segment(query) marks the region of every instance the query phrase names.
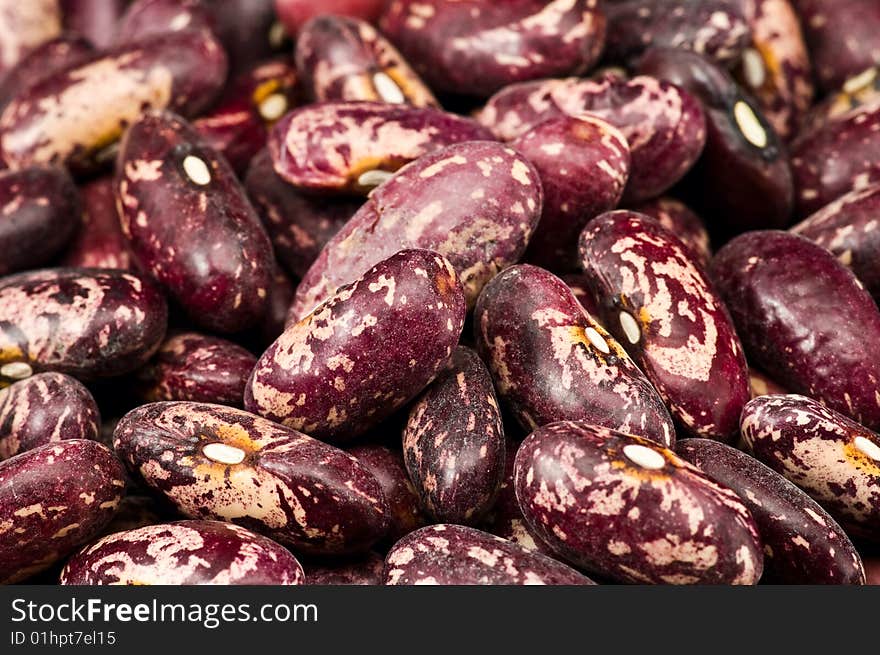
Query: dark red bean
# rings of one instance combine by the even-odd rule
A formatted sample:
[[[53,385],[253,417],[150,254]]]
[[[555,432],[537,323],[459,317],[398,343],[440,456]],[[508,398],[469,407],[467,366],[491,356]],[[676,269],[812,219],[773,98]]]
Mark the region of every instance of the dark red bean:
[[[666,229],[674,234],[688,247],[695,258],[703,267],[707,266],[712,257],[712,253],[709,235],[703,220],[684,203],[672,197],[659,197],[632,207],[633,211],[649,216],[657,221]]]
[[[118,24],[126,10],[129,0],[59,0],[63,11],[63,23],[65,28],[73,33],[82,34],[98,49],[105,49],[111,45],[114,39]]]
[[[204,0],[135,0],[129,6],[116,27],[115,44],[125,44],[149,36],[184,30],[214,30],[213,17]]]
[[[880,426],[880,312],[871,297],[850,271],[828,251],[802,237],[783,232],[761,231],[741,235],[722,248],[713,260],[711,274],[742,338],[751,363],[769,372],[787,389],[810,396],[872,428]]]
[[[305,585],[343,585],[378,586],[383,584],[384,558],[377,553],[371,552],[360,558],[350,560],[323,562],[319,561],[314,563],[305,562],[306,578]]]
[[[5,3],[0,10],[0,40],[4,44],[0,54],[0,77],[15,65],[26,55],[40,45],[60,35],[61,31],[61,11],[58,0],[30,0],[26,2]]]
[[[233,73],[249,69],[259,62],[271,57],[290,51],[291,47],[287,32],[276,15],[275,6],[276,2],[272,0],[211,0],[207,6],[213,15],[217,33],[229,57]],[[329,11],[330,1],[320,3],[322,13]]]
[[[84,185],[79,190],[83,209],[82,224],[62,259],[63,266],[88,267],[128,270],[138,270],[138,265],[122,231],[116,206],[116,199],[112,176],[106,176]]]

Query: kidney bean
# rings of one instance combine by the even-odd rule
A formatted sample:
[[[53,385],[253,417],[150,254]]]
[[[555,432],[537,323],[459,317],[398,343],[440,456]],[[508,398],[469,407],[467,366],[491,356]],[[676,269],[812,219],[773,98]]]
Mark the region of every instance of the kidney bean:
[[[537,228],[530,240],[526,258],[531,263],[556,271],[572,271],[578,269],[577,236],[590,219],[617,206],[629,176],[630,162],[629,145],[621,132],[603,119],[585,114],[577,118],[565,116],[540,123],[532,130],[511,142],[511,146],[527,157],[535,166],[540,176],[544,194],[543,211]]]
[[[799,20],[790,0],[749,0],[746,4],[751,36],[751,41],[742,54],[734,69],[735,78],[749,94],[755,98],[764,115],[782,139],[786,141],[796,134],[811,105],[815,91],[812,76],[812,68]]]
[[[639,62],[639,73],[661,78],[685,88],[701,100],[706,118],[706,145],[701,157],[688,176],[690,194],[703,215],[712,217],[712,225],[724,236],[752,229],[783,227],[787,225],[793,202],[792,177],[786,150],[769,122],[755,103],[744,95],[729,74],[723,69],[704,58],[692,53],[670,49],[655,49],[647,52]]]
[[[0,461],[45,444],[70,439],[97,439],[101,423],[99,409],[92,395],[79,381],[66,375],[57,373],[42,373],[19,381],[0,391]]]
[[[736,0],[621,0],[606,3],[605,11],[608,19],[608,30],[604,55],[606,60],[618,62],[637,56],[646,49],[653,47],[673,47],[703,55],[723,65],[729,65],[737,60],[749,43],[750,27],[741,3]]]
[[[587,278],[582,274],[568,274],[561,277],[583,308],[590,316],[594,321],[599,314],[597,302],[590,289]]]
[[[271,244],[244,191],[227,162],[206,144],[196,131],[181,118],[168,112],[147,113],[127,131],[120,145],[115,184],[122,230],[139,260],[182,306],[191,320],[208,330],[227,333],[239,331],[256,324],[264,314],[273,264]]]
[[[145,37],[184,30],[207,30],[215,32],[215,26],[212,14],[203,0],[134,0],[127,9],[116,27],[115,44],[129,43]]]
[[[817,80],[824,91],[832,91],[841,85],[846,79],[863,71],[870,66],[880,64],[880,6],[873,0],[792,0],[801,18],[801,23],[814,66]]]
[[[294,105],[297,80],[296,69],[282,58],[262,63],[240,75],[226,92],[216,108],[193,122],[193,126],[211,147],[223,154],[239,175],[246,172],[252,159],[266,144],[269,129]]]
[[[850,267],[861,282],[876,300],[880,301],[880,183],[863,189],[851,192],[842,196],[795,226],[789,231],[807,238],[832,252],[842,264]]]
[[[825,124],[848,114],[853,110],[866,105],[873,104],[880,98],[880,66],[873,66],[846,80],[841,88],[834,92],[829,94],[822,100],[814,105],[806,117],[802,126],[800,134],[807,134],[822,128]]]
[[[495,503],[504,470],[505,452],[503,424],[491,377],[477,354],[468,348],[459,345],[450,363],[411,408],[403,437],[404,458],[407,470],[423,507],[439,522],[462,524],[476,524]]]
[[[222,2],[211,1],[207,6],[213,15],[217,32],[229,56],[233,72],[239,72],[251,68],[259,62],[267,58],[278,55],[291,48],[289,36],[283,25],[276,15],[273,0],[222,0]],[[326,1],[321,3],[322,13],[330,10]]]
[[[275,173],[269,151],[264,149],[254,157],[249,168],[244,184],[250,198],[271,238],[277,259],[290,273],[299,277],[304,276],[327,243],[363,205],[362,199],[345,197],[323,197],[311,196],[300,192]]]
[[[428,248],[449,259],[458,274],[469,307],[473,305],[483,286],[500,271],[519,260],[540,217],[543,197],[539,175],[531,163],[520,153],[495,142],[469,142],[456,145],[428,154],[404,169],[372,193],[365,204],[326,245],[301,282],[291,311],[298,319],[371,266],[403,248]]]
[[[245,408],[321,439],[345,441],[362,434],[419,394],[446,364],[464,326],[465,299],[451,264],[439,254],[424,250],[403,250],[374,266],[356,281],[341,288],[335,296],[286,331],[260,358],[245,391]]]
[[[30,0],[27,2],[3,3],[0,13],[0,40],[4,44],[0,56],[0,77],[4,74],[35,48],[56,37],[61,33],[61,11],[58,0]]]
[[[59,0],[63,11],[63,24],[66,29],[74,33],[83,35],[98,49],[105,49],[113,44],[118,24],[126,10],[129,0]]]
[[[586,227],[580,238],[580,251],[585,272],[599,305],[602,322],[628,351],[667,404],[672,415],[688,434],[729,441],[737,438],[739,415],[749,396],[748,372],[742,348],[731,320],[703,270],[683,243],[673,234],[649,217],[631,211],[616,211],[599,216]]]
[[[400,54],[375,28],[364,20],[323,14],[305,24],[298,36],[296,50],[297,70],[302,74],[305,93],[312,99],[318,101],[375,101],[396,104],[406,103],[418,107],[439,106],[431,92]]]
[[[750,395],[751,399],[761,396],[768,395],[783,395],[788,394],[788,391],[765,374],[751,367],[749,369]]]
[[[364,192],[371,189],[391,173],[413,160],[454,143],[492,139],[491,133],[473,121],[435,109],[376,103],[356,103],[346,102],[310,105],[286,114],[270,132],[269,149],[277,174],[296,187],[313,191],[336,192]]]
[[[534,128],[539,122],[562,115],[579,116],[588,113],[598,116],[619,129],[629,143],[631,156],[630,174],[624,196],[625,202],[635,203],[660,195],[683,177],[700,156],[706,140],[705,118],[699,100],[683,89],[647,76],[625,79],[617,75],[609,75],[599,80],[566,79],[540,81],[507,87],[491,98],[477,118],[501,139],[511,140]]]
[[[665,445],[673,444],[675,435],[671,419],[660,397],[623,348],[583,309],[567,286],[551,273],[529,265],[517,265],[496,276],[485,288],[478,301],[474,315],[474,329],[477,348],[492,373],[499,396],[522,427],[528,430],[559,420],[584,420],[641,435]]]
[[[365,556],[352,560],[326,562],[306,563],[306,579],[305,584],[317,586],[338,585],[379,586],[383,584],[384,557],[375,552],[369,552]]]
[[[38,447],[0,463],[0,581],[2,585],[24,580],[61,560],[76,548],[97,536],[110,520],[120,501],[124,487],[122,466],[110,450],[101,444],[91,440],[71,439]]]
[[[714,480],[736,492],[756,522],[764,547],[764,571],[762,580],[769,583],[796,584],[864,584],[865,574],[860,557],[849,538],[835,521],[819,505],[792,483],[768,467],[742,452],[720,443],[702,439],[687,439],[678,443],[676,450],[678,455],[700,469]]]
[[[748,510],[733,491],[716,483],[699,470],[652,441],[579,422],[559,422],[539,428],[522,443],[515,460],[516,495],[529,527],[557,553],[577,566],[619,582],[659,584],[756,584],[762,574],[763,559],[758,531]]]
[[[564,564],[541,554],[524,549],[511,542],[473,528],[449,524],[440,524],[425,527],[406,536],[390,550],[385,559],[384,585],[591,585],[592,580]]]
[[[79,192],[83,208],[82,223],[61,260],[63,265],[74,267],[87,267],[129,270],[137,270],[139,265],[135,260],[120,226],[112,177],[106,176],[79,187]]]
[[[418,495],[407,474],[401,454],[381,445],[364,445],[349,449],[348,453],[357,458],[361,465],[377,478],[390,511],[390,526],[386,538],[393,543],[405,535],[426,524],[425,518],[420,508]]]
[[[0,275],[35,268],[47,263],[66,246],[77,230],[79,214],[79,198],[73,181],[63,168],[39,166],[13,171],[0,172],[0,249],[3,253],[0,263]]]
[[[154,489],[165,495],[188,518],[227,520],[255,531],[300,551],[327,554],[365,551],[388,530],[388,508],[378,481],[354,457],[296,431],[234,408],[200,403],[172,402],[143,405],[129,412],[118,424],[114,434],[114,446],[120,457]]]
[[[192,332],[174,334],[165,340],[152,360],[136,373],[140,397],[149,402],[179,400],[223,404],[238,407],[242,407],[244,389],[257,358],[240,346],[224,339]]]
[[[224,83],[227,69],[226,57],[219,43],[208,32],[182,31],[153,36],[112,49],[72,68],[61,70],[15,96],[0,116],[0,146],[4,160],[10,168],[19,168],[38,163],[63,163],[78,171],[90,171],[100,164],[102,152],[117,141],[126,126],[136,120],[145,108],[167,108],[187,116],[197,114],[209,106]]]
[[[167,308],[165,300],[158,288],[148,280],[134,273],[97,269],[59,268],[18,274],[0,279],[0,366],[13,363],[40,371],[48,370],[62,372],[80,378],[94,378],[120,375],[138,368],[155,352],[164,337],[167,321]]]
[[[109,535],[84,548],[68,561],[61,573],[59,581],[61,585],[275,585],[302,585],[306,576],[298,560],[281,545],[239,526],[215,521],[179,521],[171,523],[149,526]]]
[[[799,486],[817,501],[846,528],[849,534],[877,542],[880,538],[880,436],[813,399],[797,395],[759,397],[751,401],[744,410],[742,418],[742,433],[747,446],[758,459]]]
[[[734,320],[753,365],[773,373],[775,379],[792,392],[808,395],[870,427],[880,427],[880,395],[876,392],[880,379],[880,312],[870,296],[849,270],[828,251],[802,237],[783,232],[759,231],[739,236],[719,251],[712,263],[712,277]]]
[[[633,206],[632,210],[639,213],[644,214],[658,221],[664,228],[677,236],[690,250],[694,258],[704,267],[708,265],[712,257],[712,253],[709,234],[702,219],[682,202],[674,198],[664,196]]]

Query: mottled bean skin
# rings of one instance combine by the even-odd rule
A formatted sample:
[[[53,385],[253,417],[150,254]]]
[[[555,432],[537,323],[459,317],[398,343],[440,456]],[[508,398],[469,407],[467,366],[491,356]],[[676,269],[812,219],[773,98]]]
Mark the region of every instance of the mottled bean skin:
[[[799,395],[757,397],[747,405],[742,415],[742,434],[747,446],[758,459],[799,486],[817,501],[846,528],[849,534],[873,541],[880,541],[880,436],[841,414],[822,405],[818,401]]]
[[[0,172],[0,252],[4,253],[0,261],[0,276],[45,265],[66,246],[79,227],[79,200],[76,187],[64,169],[59,167],[38,166],[15,171]]]
[[[674,234],[688,247],[695,258],[703,267],[707,266],[712,256],[710,237],[702,218],[693,211],[684,203],[674,198],[663,196],[632,207],[633,211],[646,215],[656,220],[666,229]]]
[[[407,470],[423,506],[436,521],[472,525],[479,521],[492,506],[497,496],[504,469],[505,447],[502,418],[490,375],[479,356],[469,348],[459,345],[447,367],[411,407],[403,437],[404,458]]]
[[[99,435],[100,415],[98,407],[90,392],[79,381],[66,375],[57,373],[41,373],[15,383],[5,389],[0,390],[0,461],[45,444],[70,439],[97,439]]]
[[[621,0],[606,3],[606,12],[608,20],[608,32],[604,54],[605,60],[619,62],[636,56],[646,49],[653,47],[673,47],[697,53],[725,65],[735,62],[749,43],[750,27],[740,2],[728,0]]]
[[[361,181],[361,175],[371,171],[395,172],[406,164],[427,154],[455,143],[493,139],[490,132],[472,120],[432,108],[370,102],[343,102],[307,105],[288,114],[272,129],[268,143],[276,173],[296,187],[317,192],[366,192],[376,185]]]
[[[172,295],[196,324],[208,330],[224,333],[236,332],[255,325],[265,312],[267,292],[274,264],[270,241],[244,191],[226,160],[207,145],[197,132],[181,118],[168,112],[147,113],[127,131],[121,143],[115,179],[117,203],[122,229],[139,261]],[[198,164],[198,168],[188,169],[190,163]]]
[[[860,190],[880,182],[880,159],[876,156],[880,148],[880,97],[870,103],[856,108],[826,123],[819,129],[802,133],[791,145],[792,156],[791,160],[796,196],[796,214],[798,218],[805,218],[833,201],[850,192]]]
[[[350,455],[298,432],[237,409],[204,403],[165,402],[142,405],[121,419],[114,433],[114,448],[131,469],[140,474],[149,486],[165,495],[188,518],[227,520],[269,537],[298,551],[322,554],[365,551],[388,531],[388,508],[377,480]],[[211,455],[219,443],[229,450],[214,459]],[[238,463],[230,463],[229,453],[245,457]]]
[[[79,190],[82,208],[82,222],[77,233],[73,238],[61,261],[64,266],[104,268],[126,270],[138,270],[138,265],[123,233],[120,225],[112,176],[105,176],[81,186]]]
[[[135,121],[146,108],[167,108],[186,116],[198,114],[209,106],[225,81],[227,66],[226,57],[219,43],[208,32],[183,31],[158,35],[112,49],[72,68],[61,70],[15,96],[0,116],[0,149],[7,165],[14,169],[38,163],[63,163],[78,171],[90,171],[98,165],[102,152],[120,137],[125,127]]]
[[[577,571],[547,556],[527,550],[511,542],[473,528],[450,524],[438,524],[423,528],[406,536],[391,548],[385,559],[384,585],[593,585],[592,581]]]
[[[135,369],[147,361],[160,345],[167,326],[167,304],[159,289],[150,280],[133,273],[100,269],[58,268],[18,274],[0,279],[0,364],[23,360],[39,371],[56,371],[87,379],[120,375]]]
[[[863,189],[851,192],[830,203],[794,227],[790,231],[809,239],[832,252],[840,262],[851,268],[859,280],[878,302],[880,302],[880,183]]]
[[[361,208],[327,244],[302,280],[291,312],[300,318],[342,286],[355,279],[371,266],[403,248],[426,248],[440,253],[452,263],[461,282],[469,307],[473,305],[483,286],[498,273],[520,259],[541,215],[543,196],[539,175],[530,162],[518,152],[494,142],[471,142],[455,145],[422,157],[375,190]]]
[[[679,456],[697,467],[714,480],[736,492],[748,509],[757,525],[764,548],[764,567],[763,582],[781,584],[864,584],[865,576],[861,559],[849,538],[835,521],[812,499],[785,478],[747,454],[715,441],[700,439],[687,439],[678,443],[676,451]]]
[[[585,113],[595,114],[619,129],[630,145],[631,161],[630,174],[624,196],[625,202],[636,203],[658,196],[678,182],[698,159],[704,147],[706,136],[705,118],[699,100],[686,91],[666,82],[642,75],[629,79],[616,74],[608,74],[597,80],[576,78],[545,80],[512,85],[502,90],[490,99],[477,118],[499,138],[506,140],[517,138],[545,120],[563,115],[579,116]]]
[[[0,77],[4,74],[35,48],[56,37],[61,33],[61,10],[58,0],[30,0],[26,2],[4,2],[0,10],[0,40],[4,44],[0,56]]]
[[[339,289],[338,293],[299,322],[290,326],[258,361],[245,392],[246,409],[324,440],[347,441],[370,429],[421,392],[444,367],[458,341],[465,320],[465,299],[451,264],[439,254],[425,250],[402,250],[374,266],[356,281]]]
[[[419,498],[408,476],[401,454],[381,445],[364,445],[349,449],[347,452],[357,458],[361,465],[376,477],[380,485],[389,508],[390,526],[385,539],[392,543],[427,523],[419,504]]]
[[[539,428],[522,443],[515,460],[516,495],[529,527],[559,555],[578,566],[618,582],[660,584],[756,584],[761,577],[763,562],[760,539],[752,516],[734,492],[718,484],[670,451],[644,439],[584,423],[560,422]]]
[[[706,144],[701,157],[687,177],[689,195],[702,214],[711,218],[711,227],[723,237],[752,229],[779,228],[787,226],[792,209],[794,192],[787,151],[770,123],[753,100],[747,98],[727,71],[699,55],[679,50],[658,48],[648,51],[640,60],[638,69],[641,74],[655,76],[688,90],[702,102],[706,120]]]
[[[564,282],[545,270],[529,265],[517,265],[496,276],[485,288],[478,301],[474,314],[474,331],[477,348],[492,374],[499,396],[522,427],[528,430],[559,420],[583,420],[640,435],[667,446],[674,443],[675,434],[671,419],[660,397],[620,344],[586,313]]]
[[[304,25],[297,39],[295,56],[298,70],[302,76],[305,94],[314,101],[372,101],[394,103],[406,103],[417,107],[438,106],[438,102],[428,88],[391,43],[366,21],[339,16],[323,15],[314,18]]]
[[[69,560],[60,574],[59,583],[65,585],[291,585],[303,584],[305,577],[302,567],[293,555],[279,544],[239,526],[215,521],[178,521],[120,532],[104,537],[80,551]]]
[[[63,22],[65,29],[84,36],[98,49],[103,49],[108,47],[112,44],[118,24],[125,12],[130,0],[59,0],[63,11]]]
[[[122,465],[108,448],[92,440],[73,439],[41,446],[0,463],[0,585],[21,581],[61,560],[76,548],[96,537],[111,519],[121,499],[124,487]]]
[[[377,553],[371,552],[361,558],[339,562],[325,562],[305,563],[306,579],[304,584],[320,586],[335,585],[379,586],[383,584],[384,558]]]
[[[137,384],[141,398],[147,402],[176,400],[212,403],[242,407],[244,389],[257,358],[241,346],[224,339],[192,332],[174,334],[165,340],[152,360],[137,372]]]
[[[446,2],[435,0],[394,0],[387,7],[380,24],[383,31],[434,90],[486,98],[507,84],[546,77],[584,73],[597,61],[605,40],[605,16],[597,0],[516,0],[499,3],[487,3],[477,0]]]
[[[617,207],[629,176],[630,162],[629,146],[622,133],[608,122],[595,116],[583,115],[577,118],[567,116],[547,120],[509,144],[532,162],[540,176],[544,195],[543,210],[537,229],[530,240],[526,258],[530,263],[556,271],[573,271],[578,269],[577,238],[581,230],[593,217]]]
[[[711,268],[712,277],[737,327],[752,363],[763,370],[771,371],[775,379],[792,392],[810,396],[874,429],[880,426],[880,312],[871,297],[850,271],[828,251],[802,237],[784,232],[765,231],[744,234],[730,242],[716,255]]]
[[[741,345],[728,314],[702,268],[685,245],[673,234],[649,217],[631,211],[617,211],[602,215],[590,223],[581,235],[580,250],[583,266],[599,306],[601,321],[628,351],[667,404],[673,417],[688,434],[728,441],[737,439],[739,414],[749,397],[747,366]]]
[[[291,274],[301,278],[317,258],[325,246],[363,204],[362,198],[337,197],[317,197],[302,193],[276,174],[268,150],[263,149],[252,161],[244,182],[246,190],[272,241],[277,259]]]

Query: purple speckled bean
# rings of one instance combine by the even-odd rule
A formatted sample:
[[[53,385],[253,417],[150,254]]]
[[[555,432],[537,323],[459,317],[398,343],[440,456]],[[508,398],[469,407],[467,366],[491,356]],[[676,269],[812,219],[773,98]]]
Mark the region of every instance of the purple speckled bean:
[[[449,260],[458,274],[469,308],[473,305],[483,286],[500,271],[519,260],[540,217],[543,197],[539,175],[531,163],[519,153],[501,144],[492,142],[470,142],[451,146],[425,156],[408,166],[372,193],[366,203],[328,243],[301,282],[291,313],[299,319],[329,297],[342,285],[350,282],[379,261],[404,248],[425,248],[438,252]]]
[[[478,301],[474,315],[474,329],[477,348],[492,374],[499,396],[520,424],[528,430],[559,420],[583,420],[641,435],[667,446],[674,443],[675,434],[671,419],[660,397],[620,344],[586,313],[564,282],[545,270],[529,265],[517,265],[496,276],[485,288]]]
[[[219,43],[207,32],[183,31],[154,36],[96,55],[80,65],[57,72],[15,96],[0,116],[0,146],[3,158],[10,168],[19,168],[38,163],[63,163],[77,170],[91,170],[101,161],[102,153],[120,137],[125,127],[135,121],[146,108],[167,108],[187,116],[199,113],[209,106],[224,83],[227,69],[226,57]]]
[[[137,383],[140,397],[148,402],[180,400],[222,404],[238,407],[242,406],[245,385],[256,362],[256,357],[240,346],[224,339],[192,332],[186,332],[173,335],[166,339],[152,360],[137,372]]]
[[[654,76],[686,89],[701,100],[706,120],[706,144],[701,157],[687,177],[688,190],[702,215],[709,218],[713,227],[724,235],[754,229],[786,227],[792,210],[794,189],[787,151],[770,123],[753,100],[745,96],[727,71],[703,57],[690,52],[666,48],[649,50],[641,59],[638,68],[641,74]]]
[[[121,142],[115,182],[121,226],[137,258],[183,307],[190,319],[203,328],[222,333],[236,332],[256,324],[263,316],[274,263],[270,241],[244,190],[224,158],[208,146],[192,126],[170,112],[150,112],[129,128]]]
[[[158,348],[164,336],[167,323],[167,304],[159,289],[152,282],[136,274],[106,269],[59,268],[17,274],[0,279],[0,365],[10,362],[26,362],[35,370],[53,370],[84,378],[116,376],[132,371],[144,363]]]
[[[861,190],[853,191],[832,202],[794,227],[789,231],[807,238],[832,252],[840,262],[852,269],[856,276],[876,300],[880,303],[880,183]]]
[[[502,418],[490,375],[477,353],[460,345],[453,354],[450,364],[411,407],[403,438],[405,464],[423,506],[436,521],[460,524],[476,524],[492,506],[496,498],[504,470],[505,448]]]
[[[125,44],[154,35],[185,30],[214,30],[215,26],[211,13],[204,0],[134,0],[127,9],[116,27],[114,42],[118,44]]]
[[[298,432],[237,409],[204,403],[164,402],[140,406],[121,419],[114,433],[114,447],[122,459],[153,488],[163,493],[185,517],[203,519],[218,519],[233,522],[302,551],[323,554],[364,551],[385,534],[388,527],[388,508],[378,481],[353,456]]]
[[[389,508],[390,525],[386,540],[392,543],[427,523],[419,504],[419,498],[408,476],[401,454],[381,445],[365,445],[349,449],[347,452],[357,458],[361,465],[376,477],[380,485]]]
[[[763,582],[780,584],[864,584],[865,576],[861,559],[849,538],[831,516],[801,490],[782,476],[747,454],[721,443],[702,439],[689,439],[679,442],[676,451],[680,457],[696,466],[715,481],[735,491],[749,510],[758,528],[764,548],[764,567]]]
[[[105,49],[112,44],[118,24],[125,12],[130,0],[59,0],[63,11],[63,22],[65,29],[75,33],[84,35],[97,49]]]
[[[69,560],[60,574],[59,583],[65,585],[293,585],[303,584],[305,576],[302,567],[295,557],[281,545],[239,526],[215,521],[179,521],[139,528],[106,536],[78,552]]]
[[[375,552],[371,552],[360,558],[338,562],[318,562],[305,564],[306,574],[305,585],[326,586],[354,585],[361,586],[378,586],[383,584],[384,557]]]
[[[529,527],[557,553],[579,567],[619,582],[658,584],[756,584],[762,573],[763,557],[757,529],[746,507],[734,492],[718,484],[670,451],[644,439],[584,423],[560,422],[539,428],[522,443],[515,460],[516,495]]]
[[[566,116],[545,121],[509,144],[532,162],[540,176],[544,195],[543,210],[537,229],[530,239],[526,260],[530,263],[559,272],[578,270],[577,238],[583,227],[595,216],[616,208],[621,198],[629,175],[630,165],[629,145],[621,132],[603,119],[586,114],[577,118]]]
[[[315,103],[290,112],[272,128],[268,144],[276,172],[291,184],[302,189],[329,192],[367,192],[378,183],[370,179],[370,173],[391,173],[426,154],[456,143],[492,139],[492,133],[474,121],[435,108],[370,102]]]
[[[703,220],[684,203],[672,197],[659,197],[652,200],[632,207],[633,211],[649,216],[655,219],[665,228],[677,236],[690,250],[698,262],[704,267],[708,265],[712,256],[710,237]]]
[[[544,555],[523,548],[509,541],[473,528],[449,524],[438,524],[423,528],[406,536],[390,550],[385,559],[384,584],[389,585],[590,585],[594,584],[589,578],[564,564]]]
[[[800,236],[784,232],[758,231],[739,236],[719,251],[712,263],[712,277],[732,316],[752,363],[770,374],[790,391],[810,396],[872,428],[880,428],[880,312],[873,300],[851,272],[828,251]]]
[[[592,221],[581,235],[580,248],[583,265],[595,297],[599,300],[602,323],[630,353],[667,404],[673,417],[691,435],[726,440],[737,439],[739,414],[749,397],[748,373],[742,347],[728,315],[702,268],[682,241],[650,217],[629,211],[617,211],[605,214]]]
[[[478,116],[478,120],[491,129],[499,139],[511,140],[534,128],[539,122],[562,115],[577,117],[585,113],[595,114],[619,129],[629,142],[631,157],[630,175],[624,197],[626,202],[635,203],[660,195],[683,177],[700,156],[706,139],[705,117],[699,100],[686,91],[666,82],[642,75],[628,80],[614,73],[597,80],[570,79],[540,81],[513,85],[504,89],[490,99]]]
[[[62,29],[61,20],[61,10],[58,0],[29,0],[25,2],[4,2],[0,8],[0,41],[4,45],[0,51],[0,77],[4,74],[35,48],[60,35]]]
[[[826,123],[820,128],[802,133],[791,145],[792,156],[791,162],[796,194],[796,216],[802,219],[849,192],[859,190],[880,182],[880,158],[876,155],[880,149],[880,96],[868,104],[860,106]]]
[[[317,258],[323,248],[364,203],[362,198],[336,197],[315,197],[300,192],[276,174],[268,150],[263,149],[252,161],[244,182],[248,194],[254,206],[260,215],[273,243],[277,260],[292,274],[302,278]]]
[[[462,331],[466,311],[464,296],[451,264],[439,254],[425,250],[403,250],[377,264],[299,322],[290,326],[260,358],[245,391],[245,408],[321,439],[345,441],[364,433],[420,393],[447,363]]]
[[[33,269],[46,264],[66,246],[76,232],[79,225],[79,198],[73,181],[64,169],[59,167],[37,166],[14,171],[0,172],[0,252],[4,253],[0,261],[0,276],[19,271]]]
[[[486,97],[507,84],[545,77],[584,73],[597,61],[605,41],[605,16],[597,0],[522,0],[488,3],[478,0],[447,2],[440,0],[395,0],[388,5],[380,24],[383,31],[431,86],[438,91]]]
[[[297,82],[297,74],[292,64],[285,59],[279,59],[263,62],[239,75],[226,91],[216,107],[209,113],[194,121],[193,125],[211,147],[220,152],[240,175],[246,171],[253,157],[266,145],[269,129],[294,105]]]
[[[66,375],[57,373],[41,373],[15,383],[5,389],[0,390],[0,461],[45,444],[70,439],[98,439],[101,422],[98,407],[90,392],[79,381]]]
[[[759,397],[749,402],[742,415],[742,434],[747,446],[758,459],[799,486],[817,501],[853,535],[880,542],[880,436],[859,424],[807,397],[796,395]]]
[[[304,25],[298,35],[295,56],[298,70],[303,78],[303,85],[306,95],[315,101],[378,101],[397,104],[404,103],[419,107],[439,105],[431,92],[391,43],[366,21],[341,16],[323,15],[314,18]]]
[[[126,270],[137,270],[138,266],[121,229],[116,206],[116,200],[112,176],[105,176],[82,186],[79,190],[83,209],[82,224],[61,261],[64,266],[104,268]]]
[[[697,53],[725,65],[735,62],[749,43],[750,28],[740,0],[619,0],[606,3],[606,13],[608,21],[608,32],[604,57],[608,61],[620,62],[636,56],[646,49],[653,47],[672,47]]]
[[[0,584],[7,584],[23,580],[61,560],[76,548],[96,537],[109,522],[121,499],[124,487],[122,465],[108,448],[94,441],[75,439],[45,445],[0,462]]]

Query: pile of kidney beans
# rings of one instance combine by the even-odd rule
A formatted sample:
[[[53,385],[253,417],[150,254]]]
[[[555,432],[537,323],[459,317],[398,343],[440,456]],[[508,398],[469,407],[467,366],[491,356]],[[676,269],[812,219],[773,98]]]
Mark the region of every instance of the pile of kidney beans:
[[[1,0],[0,16],[0,583],[87,584],[880,584],[880,20],[878,0]]]

